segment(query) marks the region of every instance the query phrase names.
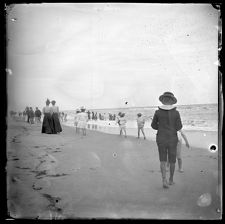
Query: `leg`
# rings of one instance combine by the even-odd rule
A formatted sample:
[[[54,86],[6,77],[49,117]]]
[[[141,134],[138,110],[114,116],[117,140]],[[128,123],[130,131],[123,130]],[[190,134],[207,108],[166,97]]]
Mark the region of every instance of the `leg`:
[[[126,129],[124,128],[125,139],[127,137],[126,133]]]
[[[181,173],[185,171],[182,169],[182,159],[180,158],[178,158],[178,162],[179,172],[181,172]]]
[[[182,164],[181,153],[182,141],[178,141],[177,148],[177,153],[176,157],[177,155],[178,165],[178,171],[180,172],[184,172],[182,168]]]
[[[145,129],[141,128],[142,133],[144,137],[144,139],[146,139],[145,132],[144,134],[144,130]]]
[[[167,155],[167,149],[165,144],[160,144],[156,143],[158,144],[159,157],[160,163],[160,167],[162,178],[163,189],[164,188],[169,188],[166,177],[166,171]]]
[[[175,167],[175,163],[170,163],[170,173],[169,184],[172,185],[174,184],[173,179]]]
[[[167,183],[166,176],[166,162],[164,161],[162,162],[160,162],[160,167],[162,176],[163,188],[168,188],[169,187]]]
[[[174,184],[173,178],[175,169],[176,158],[177,150],[177,142],[171,142],[169,145],[168,154],[168,158],[170,166],[170,173],[169,184],[172,185]]]
[[[138,139],[140,136],[140,128],[138,126]]]

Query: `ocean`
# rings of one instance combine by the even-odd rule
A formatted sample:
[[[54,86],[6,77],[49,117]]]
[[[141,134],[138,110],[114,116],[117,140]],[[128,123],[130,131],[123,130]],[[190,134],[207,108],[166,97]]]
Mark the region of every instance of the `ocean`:
[[[218,132],[218,104],[196,104],[194,105],[177,105],[177,109],[180,113],[184,131],[185,130],[206,131],[213,131]],[[88,128],[106,132],[114,134],[114,132],[118,134],[118,126],[115,121],[110,121],[108,118],[108,113],[115,114],[117,115],[120,111],[126,113],[127,125],[127,129],[135,129],[135,131],[137,127],[136,122],[137,113],[141,113],[147,117],[153,117],[155,110],[159,107],[155,106],[150,107],[131,107],[123,108],[101,109],[87,109],[87,110],[96,112],[105,115],[105,120],[100,120],[94,121],[90,120],[88,123]],[[63,125],[74,126],[74,121],[75,110],[62,111],[67,114],[67,122],[63,122]],[[147,118],[145,125],[145,129],[151,129],[151,119]]]

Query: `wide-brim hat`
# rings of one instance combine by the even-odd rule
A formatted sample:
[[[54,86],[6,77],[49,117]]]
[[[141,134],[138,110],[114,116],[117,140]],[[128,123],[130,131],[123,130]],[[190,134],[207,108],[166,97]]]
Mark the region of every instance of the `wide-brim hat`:
[[[163,95],[160,96],[159,99],[161,102],[163,101],[164,97],[169,97],[170,98],[172,103],[175,104],[177,103],[177,100],[173,93],[169,92],[164,92]]]

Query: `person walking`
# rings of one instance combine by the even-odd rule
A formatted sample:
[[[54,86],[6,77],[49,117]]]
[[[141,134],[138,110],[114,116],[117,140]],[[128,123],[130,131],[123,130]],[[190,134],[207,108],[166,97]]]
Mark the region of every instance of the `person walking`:
[[[52,115],[53,130],[53,134],[56,134],[62,132],[62,128],[59,120],[59,107],[55,105],[56,103],[56,101],[54,100],[51,101],[52,106],[50,107],[51,117]]]
[[[86,136],[86,128],[88,120],[88,116],[86,112],[84,111],[87,110],[83,107],[82,106],[80,110],[81,112],[77,114],[78,126],[78,128],[82,130],[83,137],[84,136]]]
[[[78,115],[80,112],[79,108],[78,110],[77,108],[76,113],[74,117],[74,124],[76,132],[77,133],[79,133],[78,120]]]
[[[42,114],[40,110],[39,111],[38,107],[36,107],[35,114],[35,123],[41,123],[41,114]]]
[[[138,113],[137,116],[137,120],[138,134],[138,138],[140,138],[140,131],[141,131],[144,137],[145,140],[146,138],[144,131],[145,120],[141,113]]]
[[[156,130],[157,130],[156,141],[158,148],[159,153],[160,167],[162,176],[163,188],[169,188],[169,185],[173,185],[174,183],[173,179],[175,167],[176,159],[177,145],[178,141],[177,132],[182,129],[182,124],[180,114],[176,109],[174,105],[178,102],[173,93],[169,92],[164,92],[159,98],[162,104],[155,112],[152,120],[151,127]],[[167,182],[166,175],[166,170],[167,156],[170,166],[170,172],[169,183]]]
[[[34,112],[32,107],[30,107],[29,110],[29,122],[30,124],[34,124]]]
[[[43,109],[42,111],[44,115],[43,121],[42,124],[42,128],[41,133],[52,134],[53,132],[53,124],[52,119],[50,105],[49,107],[50,103],[50,101],[48,98],[46,101],[46,105]]]

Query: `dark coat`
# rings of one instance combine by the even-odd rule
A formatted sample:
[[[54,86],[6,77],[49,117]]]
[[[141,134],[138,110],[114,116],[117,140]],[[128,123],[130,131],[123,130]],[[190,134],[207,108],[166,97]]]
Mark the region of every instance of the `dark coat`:
[[[165,110],[161,108],[160,107],[157,111],[156,109],[151,125],[152,128],[158,131],[156,140],[159,144],[160,142],[163,143],[172,141],[176,141],[178,140],[177,135],[177,130],[178,132],[181,128],[182,130],[182,124],[179,112],[174,108],[170,110]]]

